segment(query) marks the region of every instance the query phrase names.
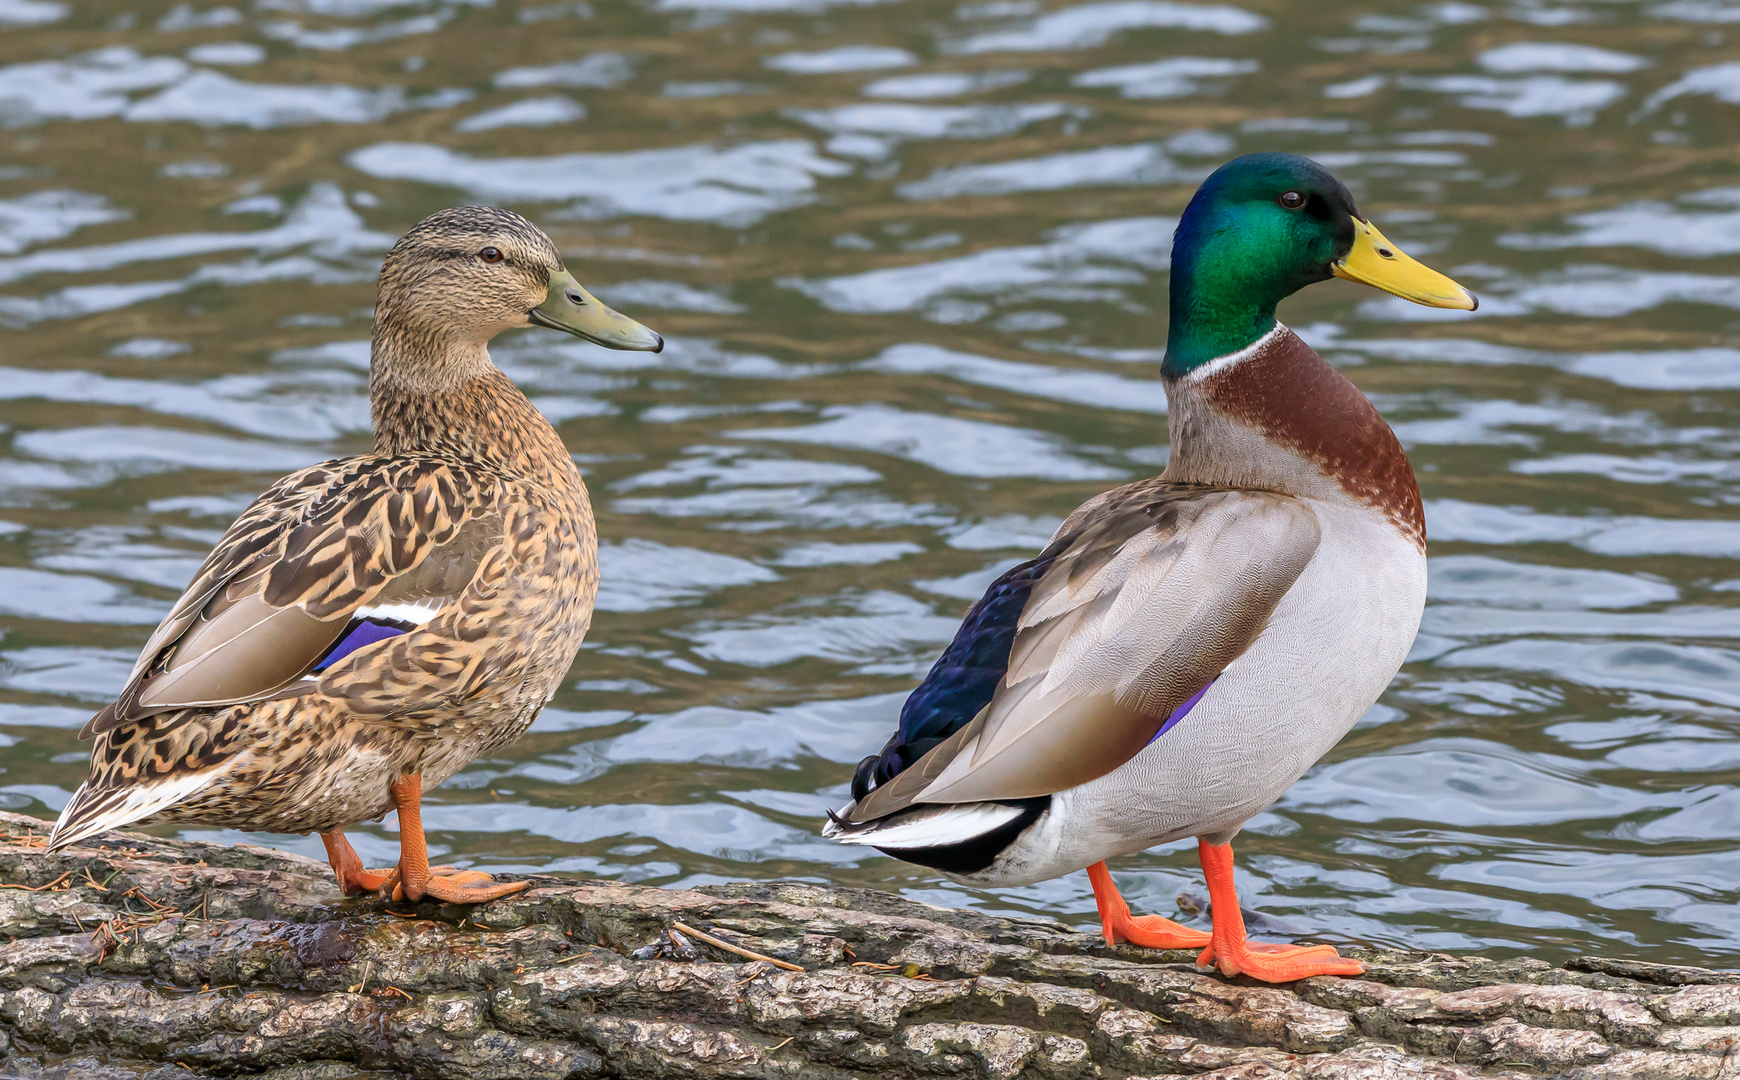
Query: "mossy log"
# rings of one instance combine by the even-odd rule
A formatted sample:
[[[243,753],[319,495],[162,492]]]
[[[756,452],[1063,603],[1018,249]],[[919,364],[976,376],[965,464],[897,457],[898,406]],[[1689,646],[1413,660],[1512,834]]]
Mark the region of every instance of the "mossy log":
[[[84,847],[46,854],[41,821],[0,814],[0,932],[0,1076],[25,1080],[172,1080],[263,1075],[274,1080],[566,1078],[949,1078],[1077,1080],[1194,1076],[1209,1080],[1544,1077],[1688,1080],[1740,1075],[1740,974],[1597,959],[1557,968],[1536,960],[1370,952],[1363,979],[1318,978],[1276,988],[1197,971],[1186,954],[1117,947],[1052,921],[995,917],[925,905],[885,893],[797,884],[737,884],[682,891],[539,876],[529,890],[475,909],[339,897],[325,865],[271,850],[112,834]],[[751,960],[674,929],[679,923],[738,949],[780,961]]]

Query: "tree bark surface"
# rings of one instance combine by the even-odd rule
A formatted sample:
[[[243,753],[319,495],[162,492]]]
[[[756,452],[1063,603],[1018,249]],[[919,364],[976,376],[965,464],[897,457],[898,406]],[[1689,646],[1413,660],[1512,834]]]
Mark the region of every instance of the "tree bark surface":
[[[1116,947],[1050,920],[995,917],[926,905],[887,893],[799,884],[737,884],[678,890],[539,876],[529,890],[474,909],[340,897],[326,865],[272,850],[112,834],[61,853],[44,852],[45,822],[0,813],[0,1077],[28,1080],[156,1080],[248,1076],[282,1080],[680,1078],[1090,1080],[1192,1076],[1207,1080],[1462,1080],[1473,1077],[1682,1080],[1740,1077],[1740,974],[1590,958],[1559,969],[1537,960],[1355,951],[1369,967],[1362,979],[1317,978],[1277,988],[1196,971],[1189,954]],[[675,923],[804,970],[789,970],[671,932]]]

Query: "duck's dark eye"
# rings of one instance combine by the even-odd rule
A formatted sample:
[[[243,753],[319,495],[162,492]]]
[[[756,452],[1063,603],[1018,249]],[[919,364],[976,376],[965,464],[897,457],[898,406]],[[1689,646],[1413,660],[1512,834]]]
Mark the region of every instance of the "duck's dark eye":
[[[1287,191],[1279,196],[1278,201],[1283,208],[1290,209],[1298,209],[1303,206],[1306,200],[1302,194],[1296,191]]]
[[[484,262],[492,264],[499,263],[503,257],[501,252],[495,247],[491,246],[483,249],[479,252],[479,256]]]

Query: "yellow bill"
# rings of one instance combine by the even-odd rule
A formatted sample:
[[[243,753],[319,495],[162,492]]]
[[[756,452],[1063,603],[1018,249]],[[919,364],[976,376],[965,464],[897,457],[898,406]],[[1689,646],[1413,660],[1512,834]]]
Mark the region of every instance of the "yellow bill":
[[[1375,226],[1356,217],[1354,223],[1356,234],[1352,248],[1345,257],[1330,265],[1337,277],[1366,284],[1419,304],[1440,308],[1476,310],[1479,302],[1474,295],[1451,279],[1412,259],[1384,237]]]
[[[665,343],[660,335],[602,303],[580,285],[567,270],[551,272],[547,301],[529,312],[530,322],[569,333],[609,348],[623,350],[661,352]]]

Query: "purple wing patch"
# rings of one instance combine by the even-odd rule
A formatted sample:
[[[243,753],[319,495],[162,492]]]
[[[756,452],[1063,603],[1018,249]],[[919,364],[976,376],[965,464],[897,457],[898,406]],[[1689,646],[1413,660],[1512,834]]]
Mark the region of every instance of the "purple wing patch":
[[[1218,678],[1218,674],[1214,679],[1188,698],[1171,713],[1150,741],[1150,744],[1165,734],[1187,715],[1202,699]]]
[[[341,638],[312,666],[312,672],[320,672],[357,650],[372,643],[406,633],[412,628],[410,624],[397,620],[380,620],[365,617],[354,619]]]

